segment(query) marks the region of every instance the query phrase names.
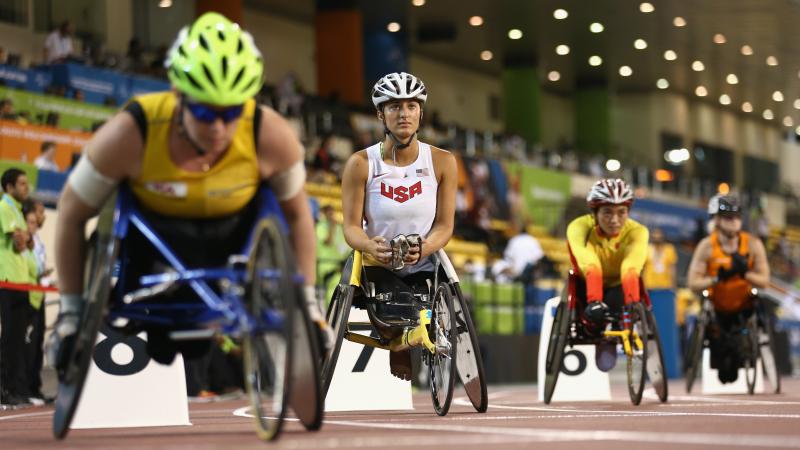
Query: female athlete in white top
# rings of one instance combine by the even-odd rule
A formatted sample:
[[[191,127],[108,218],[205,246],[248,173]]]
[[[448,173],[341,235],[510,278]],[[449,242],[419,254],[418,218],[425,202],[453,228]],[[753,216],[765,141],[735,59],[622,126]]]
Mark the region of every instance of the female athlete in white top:
[[[380,281],[400,280],[413,287],[422,278],[431,277],[433,269],[429,256],[441,249],[450,239],[453,231],[457,185],[457,167],[455,157],[449,152],[418,141],[417,134],[428,92],[421,80],[408,73],[388,73],[376,83],[372,91],[372,101],[384,126],[385,137],[383,141],[350,157],[344,170],[342,185],[345,239],[352,249],[362,252],[370,281],[376,281],[376,289],[383,290]],[[396,272],[391,270],[392,253],[389,241],[398,234],[420,234],[423,246],[411,247],[403,260],[404,268]],[[392,353],[392,373],[403,379],[410,379],[410,359],[406,368],[407,352]]]

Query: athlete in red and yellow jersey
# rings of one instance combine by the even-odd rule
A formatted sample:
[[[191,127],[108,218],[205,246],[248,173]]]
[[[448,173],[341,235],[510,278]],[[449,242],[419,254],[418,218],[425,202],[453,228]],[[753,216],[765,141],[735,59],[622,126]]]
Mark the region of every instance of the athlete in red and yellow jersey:
[[[742,230],[741,209],[736,198],[729,196],[716,196],[709,202],[709,213],[712,217],[714,228],[711,234],[700,242],[695,250],[689,269],[688,282],[690,288],[697,293],[707,289],[714,308],[719,312],[727,314],[753,309],[751,289],[755,287],[762,288],[768,286],[770,274],[764,246],[760,239]]]
[[[591,213],[573,220],[567,228],[567,240],[573,267],[585,280],[587,306],[583,317],[598,324],[603,321],[609,306],[615,309],[621,308],[623,304],[640,301],[639,277],[647,258],[649,232],[646,227],[627,217],[633,201],[633,194],[630,188],[622,179],[603,179],[594,184],[587,198]]]

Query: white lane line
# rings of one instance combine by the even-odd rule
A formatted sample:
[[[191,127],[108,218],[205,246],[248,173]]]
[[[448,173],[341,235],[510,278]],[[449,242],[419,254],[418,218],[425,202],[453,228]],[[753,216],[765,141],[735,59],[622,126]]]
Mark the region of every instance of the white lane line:
[[[761,400],[752,400],[741,398],[710,397],[702,396],[695,396],[687,395],[683,396],[677,395],[670,395],[668,400],[687,401],[701,401],[709,403],[732,404],[769,405],[799,405],[800,401],[783,401]],[[656,398],[655,396],[651,398]]]
[[[342,420],[325,420],[325,425],[362,428],[463,433],[482,435],[512,436],[540,441],[597,441],[650,442],[697,445],[710,445],[715,446],[726,445],[742,447],[757,447],[796,448],[798,436],[785,436],[742,434],[731,434],[623,431],[619,430],[583,430],[536,428],[514,428],[487,426],[380,423],[370,423]],[[248,407],[235,410],[233,414],[242,417],[252,417],[246,411]],[[383,442],[387,444],[397,444],[400,440],[388,436]],[[409,445],[417,446],[424,445],[424,439],[411,440]]]
[[[639,416],[667,417],[668,416],[692,416],[715,417],[736,417],[759,418],[782,419],[800,419],[800,414],[774,414],[752,413],[725,413],[703,412],[686,412],[664,411],[613,411],[582,409],[547,407],[534,407],[499,405],[490,404],[488,408],[549,412],[565,412],[577,414],[583,413],[594,414],[603,414],[634,417]]]
[[[52,415],[54,411],[47,411],[45,412],[27,413],[0,417],[0,420],[6,420],[20,418],[39,416],[46,415]]]

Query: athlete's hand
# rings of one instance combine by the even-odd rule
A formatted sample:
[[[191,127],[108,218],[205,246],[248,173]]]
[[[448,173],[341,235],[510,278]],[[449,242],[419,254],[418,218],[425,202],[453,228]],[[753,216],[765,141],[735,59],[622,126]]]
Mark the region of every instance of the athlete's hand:
[[[409,246],[409,250],[404,259],[404,263],[407,265],[414,265],[420,262],[422,245],[426,243],[426,239],[423,237],[419,237],[419,245]]]
[[[373,236],[367,245],[365,252],[382,264],[390,264],[392,255],[391,247],[386,243],[386,239],[381,236]]]
[[[738,253],[732,255],[732,262],[730,271],[734,274],[740,274],[743,278],[748,270],[748,255],[742,255]]]

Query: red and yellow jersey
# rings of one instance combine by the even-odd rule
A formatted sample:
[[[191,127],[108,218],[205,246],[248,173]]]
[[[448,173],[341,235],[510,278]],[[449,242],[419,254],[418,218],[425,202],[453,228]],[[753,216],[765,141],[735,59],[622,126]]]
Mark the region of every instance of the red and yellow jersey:
[[[646,227],[632,219],[627,219],[620,233],[615,236],[608,236],[603,233],[591,213],[571,221],[567,229],[567,242],[573,266],[587,281],[587,298],[591,300],[602,300],[603,286],[613,287],[622,284],[626,302],[639,301],[639,277],[647,259],[649,232]]]
[[[713,285],[709,290],[709,295],[716,310],[728,313],[737,312],[752,307],[752,301],[751,294],[752,284],[743,278],[736,276]],[[718,233],[715,231],[710,234],[711,253],[707,263],[707,275],[716,278],[720,269],[730,269],[732,264],[732,255],[725,253],[720,244]],[[748,257],[748,268],[753,269],[753,259],[749,248],[750,236],[748,232],[740,232],[738,254]]]

